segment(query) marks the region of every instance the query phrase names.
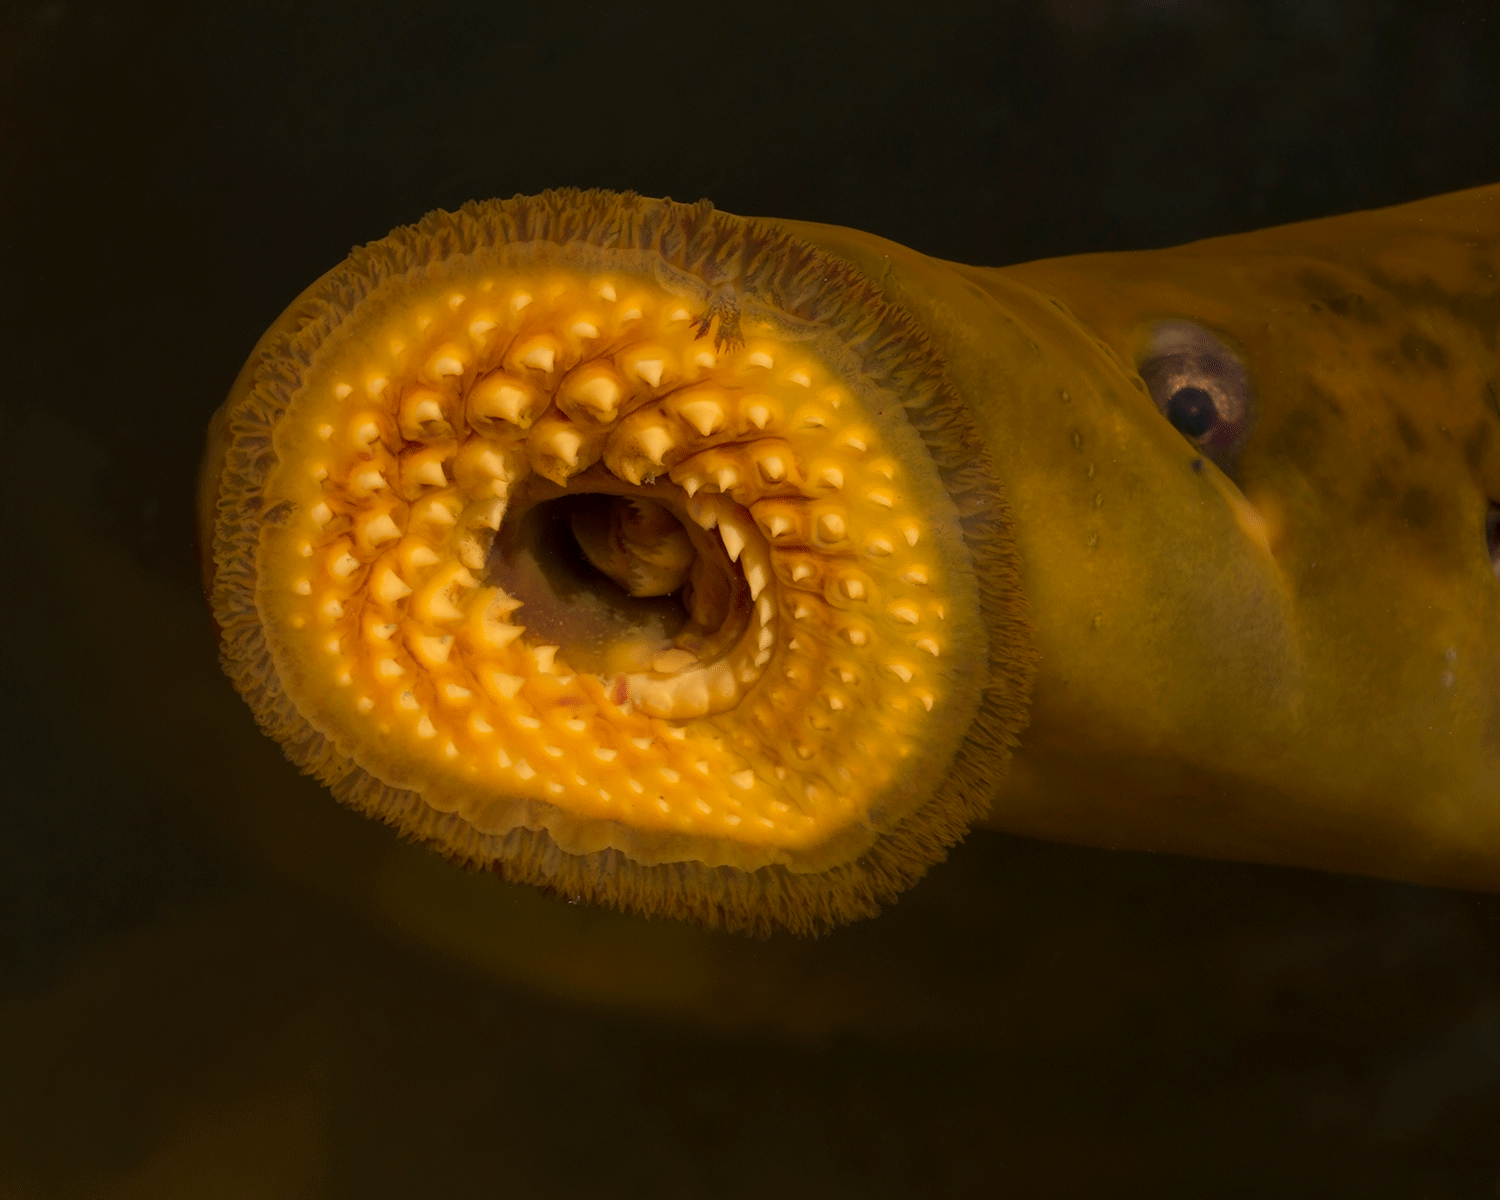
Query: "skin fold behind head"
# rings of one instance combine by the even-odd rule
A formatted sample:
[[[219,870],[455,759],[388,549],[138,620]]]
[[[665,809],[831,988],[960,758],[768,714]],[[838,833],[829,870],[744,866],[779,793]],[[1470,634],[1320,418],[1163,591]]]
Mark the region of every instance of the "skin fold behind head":
[[[860,234],[796,227],[871,273],[933,333],[992,443],[1026,451],[996,455],[1014,511],[1039,660],[1028,731],[986,825],[1091,844],[1283,862],[1489,890],[1500,884],[1500,558],[1495,526],[1500,489],[1500,188],[1491,187],[1382,210],[1149,252],[1091,255],[994,270],[942,264]],[[1173,412],[1173,394],[1216,392],[1222,414]]]
[[[566,894],[732,928],[820,930],[888,903],[972,824],[1085,843],[1287,863],[1468,887],[1500,887],[1500,581],[1497,570],[1500,188],[1161,251],[1089,256],[997,270],[950,265],[851,229],[721,217],[697,226],[722,252],[672,240],[709,210],[551,192],[543,234],[514,207],[435,217],[324,277],[266,335],[212,429],[201,488],[206,570],[231,672],[267,730],[348,802],[459,859]],[[634,203],[664,223],[644,239]],[[569,250],[574,210],[590,252]]]

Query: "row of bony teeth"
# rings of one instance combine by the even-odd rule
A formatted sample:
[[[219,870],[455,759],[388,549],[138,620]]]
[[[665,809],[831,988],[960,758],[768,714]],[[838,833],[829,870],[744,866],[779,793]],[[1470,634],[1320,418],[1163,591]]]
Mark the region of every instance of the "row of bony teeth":
[[[739,562],[753,602],[753,616],[742,639],[727,655],[707,665],[690,666],[694,659],[678,657],[688,652],[678,650],[665,652],[652,663],[660,674],[663,670],[676,671],[664,680],[648,673],[627,675],[627,693],[638,708],[653,716],[680,720],[732,709],[745,689],[756,683],[770,659],[775,641],[776,607],[772,593],[766,590],[771,579],[767,549],[742,508],[726,498],[705,495],[688,502],[691,518],[705,531],[717,528],[731,562]]]

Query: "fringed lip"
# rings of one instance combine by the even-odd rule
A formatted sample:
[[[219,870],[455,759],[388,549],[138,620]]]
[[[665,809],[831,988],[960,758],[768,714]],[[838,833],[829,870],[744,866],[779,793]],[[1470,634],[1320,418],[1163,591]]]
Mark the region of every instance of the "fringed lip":
[[[777,929],[816,934],[893,902],[985,812],[1024,718],[1033,664],[1009,513],[966,407],[922,331],[859,271],[766,223],[624,193],[561,191],[439,212],[358,251],[307,291],[263,339],[212,427],[201,496],[204,525],[212,518],[211,602],[225,668],[268,734],[343,801],[465,865],[576,898],[763,936]],[[803,835],[739,837],[739,781],[780,797],[799,766],[787,737],[752,739],[734,722],[713,726],[675,672],[709,668],[685,665],[643,674],[663,710],[641,692],[621,702],[562,668],[557,646],[532,646],[512,622],[513,601],[485,575],[513,481],[528,469],[573,482],[588,454],[625,481],[660,477],[702,529],[719,536],[762,617],[746,655],[715,675],[747,713],[777,670],[794,682],[813,639],[780,634],[815,607],[845,639],[807,661],[836,671],[899,636],[916,648],[884,656],[884,683],[868,691],[911,713],[869,727],[866,752],[834,734],[862,693],[824,688],[823,742],[809,734],[807,804],[839,770],[852,780],[880,751],[880,727],[911,743],[911,767]],[[545,758],[498,749],[507,774],[460,781],[479,741],[447,740],[450,762],[402,757],[400,719],[436,746],[446,709],[415,715],[435,686],[469,698],[478,690],[441,674],[453,656],[524,648],[527,676],[499,669],[499,707],[546,686],[553,709],[515,717],[550,729],[572,686],[589,703],[568,720],[588,729],[600,760],[629,733],[654,754],[719,744],[660,767],[662,816],[630,805],[631,778],[595,764],[549,777]],[[322,682],[298,620],[317,622],[314,601],[348,622],[355,580],[359,606],[460,605],[464,588],[486,599],[471,623],[408,640],[417,659],[351,648],[352,624],[325,640],[354,665]],[[646,297],[685,297],[692,338],[714,364],[699,395],[664,379],[655,342],[616,337],[609,355],[584,353],[631,315],[627,285]],[[782,345],[793,345],[838,385],[865,423],[835,446],[832,414],[783,413],[744,384],[745,372],[770,371]],[[437,319],[466,321],[405,380],[349,374],[349,349],[421,324],[405,307],[438,297]],[[407,546],[422,512],[438,523],[445,489],[461,491],[467,507],[451,513],[455,569],[473,581],[441,595],[418,584],[418,567],[376,557]],[[422,674],[421,687],[391,693],[413,712],[368,708],[395,731],[363,738],[338,706],[361,689],[365,668]],[[903,488],[867,485],[859,503],[887,521],[857,550],[842,548],[852,520],[846,484],[877,440]],[[586,275],[595,287],[554,337],[515,316]],[[475,305],[470,293],[507,270],[531,280],[502,311]],[[940,641],[921,622],[945,620],[937,694],[911,681]],[[306,452],[364,438],[308,483]],[[687,809],[682,775],[689,762],[700,769],[699,815]],[[800,707],[770,702],[763,723],[802,719]],[[809,593],[803,570],[828,572],[824,594]],[[916,513],[904,542],[894,505]],[[932,572],[949,582],[943,601],[931,601]],[[921,527],[931,559],[909,560]],[[860,615],[872,597],[884,604],[878,620]],[[368,617],[363,630],[405,627]],[[871,672],[847,665],[850,683]]]

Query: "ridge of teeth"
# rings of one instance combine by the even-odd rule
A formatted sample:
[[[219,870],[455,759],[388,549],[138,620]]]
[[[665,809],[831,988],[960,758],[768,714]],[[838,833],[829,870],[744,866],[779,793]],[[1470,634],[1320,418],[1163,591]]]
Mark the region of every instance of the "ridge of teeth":
[[[503,769],[500,787],[561,804],[642,797],[670,828],[690,828],[700,815],[721,830],[808,819],[801,796],[819,805],[874,775],[826,756],[843,730],[867,758],[895,755],[915,732],[904,713],[933,712],[940,698],[903,655],[941,654],[931,622],[942,619],[940,571],[908,554],[921,537],[899,461],[869,427],[845,422],[853,385],[838,386],[800,350],[758,338],[721,354],[677,325],[696,314],[608,279],[566,279],[519,289],[498,275],[434,293],[425,308],[368,340],[384,358],[338,368],[347,380],[315,386],[306,435],[319,447],[295,468],[310,489],[292,550],[306,560],[282,585],[301,599],[287,619],[311,649],[335,654],[323,684],[361,682],[343,702],[385,735],[422,741],[424,760],[473,780]],[[731,584],[739,630],[731,646],[694,632],[639,659],[651,668],[606,679],[571,672],[558,645],[531,645],[512,596],[479,582],[516,490],[531,471],[564,488],[600,462],[621,481],[681,489],[666,507],[717,536],[740,579]],[[626,773],[614,745],[635,741],[662,799]],[[715,576],[683,576],[693,581],[692,619],[709,623]],[[717,754],[694,721],[734,710]],[[655,531],[625,552],[648,563],[660,549]],[[626,739],[631,723],[649,722],[652,737]],[[779,612],[798,622],[794,639],[777,626]],[[877,529],[866,528],[868,504],[883,509]]]

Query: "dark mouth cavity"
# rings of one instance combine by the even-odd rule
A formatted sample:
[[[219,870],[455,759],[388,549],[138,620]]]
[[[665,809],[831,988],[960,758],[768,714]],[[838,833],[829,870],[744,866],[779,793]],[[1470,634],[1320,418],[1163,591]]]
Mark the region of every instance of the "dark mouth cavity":
[[[586,671],[606,668],[605,651],[621,642],[636,641],[653,645],[671,640],[690,620],[680,591],[661,596],[634,596],[590,561],[574,534],[574,519],[600,520],[616,500],[615,496],[587,493],[563,496],[533,505],[501,529],[486,574],[486,582],[502,588],[522,605],[513,620],[526,627],[529,642],[557,644],[575,667]]]

